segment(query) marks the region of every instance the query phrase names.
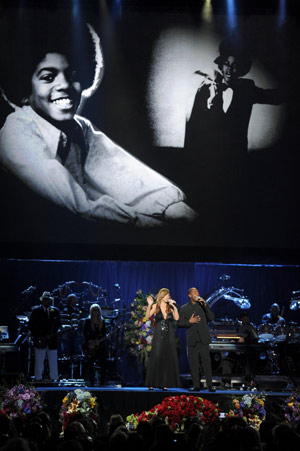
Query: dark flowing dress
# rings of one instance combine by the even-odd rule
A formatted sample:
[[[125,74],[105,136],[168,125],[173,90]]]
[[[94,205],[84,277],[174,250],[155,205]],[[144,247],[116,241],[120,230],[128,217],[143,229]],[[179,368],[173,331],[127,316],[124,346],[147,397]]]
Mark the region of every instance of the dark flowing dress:
[[[167,318],[165,320],[160,310],[160,312],[155,315],[155,323],[156,325],[153,338],[152,345],[146,376],[145,385],[149,387],[156,387],[160,388],[169,387],[180,387],[179,369],[175,335],[173,314],[169,313],[167,314]]]

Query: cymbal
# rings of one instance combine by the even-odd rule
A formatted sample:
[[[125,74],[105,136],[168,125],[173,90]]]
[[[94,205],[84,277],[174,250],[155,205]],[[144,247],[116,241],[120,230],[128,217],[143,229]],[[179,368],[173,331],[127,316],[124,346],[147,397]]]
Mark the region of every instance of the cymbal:
[[[28,316],[22,315],[17,315],[16,318],[20,321],[27,321],[29,320]]]

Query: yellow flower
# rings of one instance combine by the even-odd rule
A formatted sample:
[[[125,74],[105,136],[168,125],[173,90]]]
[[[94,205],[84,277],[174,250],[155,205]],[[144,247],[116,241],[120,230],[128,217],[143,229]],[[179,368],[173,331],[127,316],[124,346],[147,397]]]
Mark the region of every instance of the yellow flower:
[[[293,404],[295,403],[291,402],[289,404],[288,402],[288,407],[291,407],[289,408],[293,407]]]
[[[62,402],[63,402],[64,405],[68,400],[68,396],[65,396]]]
[[[76,412],[77,410],[78,401],[76,400],[74,400],[68,407],[68,412],[73,413],[71,412]]]
[[[92,410],[95,406],[96,400],[94,400],[96,399],[92,397],[91,399],[90,397],[90,403]]]

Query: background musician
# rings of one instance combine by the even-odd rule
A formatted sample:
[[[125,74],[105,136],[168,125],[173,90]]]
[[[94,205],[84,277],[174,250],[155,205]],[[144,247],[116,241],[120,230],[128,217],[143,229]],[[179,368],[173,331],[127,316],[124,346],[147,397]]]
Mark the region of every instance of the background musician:
[[[105,339],[106,337],[106,330],[104,318],[102,316],[101,307],[97,304],[91,304],[89,317],[85,320],[83,332],[85,341],[82,346],[83,347],[83,351],[87,359],[87,377],[91,386],[93,386],[95,382],[95,365],[99,364],[100,368],[101,384],[105,384],[106,374],[106,370],[107,352]]]
[[[245,345],[246,344],[250,346],[243,355],[243,360],[244,378],[245,382],[250,384],[250,386],[254,387],[254,381],[256,373],[257,350],[251,346],[258,342],[258,333],[254,325],[250,321],[249,316],[247,312],[242,312],[241,319],[242,323],[238,329],[238,333],[243,337]]]
[[[78,299],[75,293],[72,293],[67,296],[67,305],[62,312],[71,316],[74,314],[76,315],[80,315],[81,313],[78,307],[77,308],[78,303]]]
[[[237,329],[238,334],[242,336],[244,340],[244,343],[249,344],[257,343],[258,341],[258,333],[256,328],[250,321],[249,315],[247,312],[243,312],[241,316],[241,325],[239,325],[238,330]]]
[[[270,312],[263,315],[262,318],[262,323],[265,324],[284,325],[286,324],[286,322],[284,318],[280,315],[280,308],[278,304],[277,303],[273,303],[270,308]]]
[[[59,309],[51,305],[53,298],[49,292],[45,291],[40,298],[42,305],[34,308],[30,317],[28,327],[32,334],[35,353],[35,371],[34,369],[35,380],[41,380],[43,372],[45,359],[47,354],[49,365],[50,379],[54,380],[58,380],[57,353],[57,336],[61,325]]]
[[[66,306],[63,310],[62,320],[66,320],[66,327],[63,335],[62,336],[62,350],[64,356],[73,358],[77,355],[81,354],[81,350],[82,344],[83,339],[81,331],[79,330],[81,310],[78,307],[78,296],[74,293],[72,293],[67,296],[66,302]],[[63,326],[64,329],[64,323]]]
[[[256,367],[257,351],[251,347],[252,344],[258,343],[258,333],[254,325],[250,321],[249,314],[244,311],[241,316],[241,322],[237,329],[237,334],[241,337],[240,341],[250,346],[249,347],[242,355],[243,378],[245,383],[247,383],[253,387],[256,373]],[[223,359],[222,366],[222,381],[226,386],[230,386],[231,382],[231,376],[235,366],[239,359],[238,353],[233,352],[229,352],[227,356]]]

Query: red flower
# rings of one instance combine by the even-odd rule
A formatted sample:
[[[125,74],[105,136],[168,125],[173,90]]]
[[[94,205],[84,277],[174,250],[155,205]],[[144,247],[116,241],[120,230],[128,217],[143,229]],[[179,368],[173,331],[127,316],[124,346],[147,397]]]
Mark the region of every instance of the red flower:
[[[185,422],[188,417],[197,417],[201,420],[203,424],[215,421],[218,417],[219,413],[219,409],[211,402],[202,398],[193,396],[182,395],[180,396],[174,396],[165,398],[162,403],[154,406],[150,411],[141,413],[140,415],[136,414],[138,422],[147,420],[153,416],[162,416],[168,424],[175,430],[180,431],[184,426]]]

